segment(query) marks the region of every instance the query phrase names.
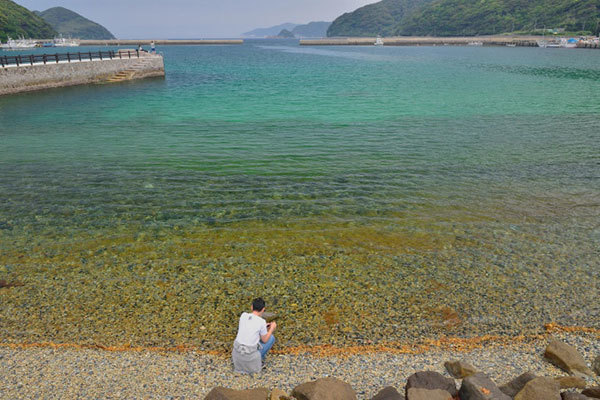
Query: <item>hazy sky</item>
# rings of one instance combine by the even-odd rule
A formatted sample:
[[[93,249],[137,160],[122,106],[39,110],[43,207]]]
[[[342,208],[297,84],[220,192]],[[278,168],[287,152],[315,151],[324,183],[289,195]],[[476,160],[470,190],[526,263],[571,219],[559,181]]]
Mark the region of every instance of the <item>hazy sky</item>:
[[[70,9],[104,26],[119,38],[217,38],[238,37],[242,33],[260,27],[267,27],[287,22],[302,23],[313,21],[330,21],[340,15],[377,0],[16,0],[17,3],[29,9],[42,11],[51,7],[60,6]]]

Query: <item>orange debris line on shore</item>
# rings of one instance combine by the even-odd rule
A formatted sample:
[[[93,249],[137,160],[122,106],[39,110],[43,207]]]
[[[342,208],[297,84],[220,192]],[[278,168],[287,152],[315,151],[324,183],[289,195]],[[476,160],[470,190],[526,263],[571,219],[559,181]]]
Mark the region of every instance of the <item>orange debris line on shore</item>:
[[[554,323],[549,323],[544,326],[546,333],[542,334],[511,336],[501,336],[487,335],[468,338],[452,337],[444,337],[437,339],[428,339],[411,344],[396,342],[381,344],[351,345],[341,347],[327,344],[323,345],[307,345],[286,347],[281,349],[273,349],[272,354],[290,355],[309,354],[319,357],[337,356],[341,357],[353,355],[374,353],[417,354],[439,350],[451,350],[459,352],[465,352],[486,347],[530,344],[547,339],[547,336],[553,333],[591,334],[600,338],[600,329],[587,327],[571,326],[564,326]],[[168,353],[177,352],[181,353],[194,352],[218,356],[225,356],[229,354],[229,350],[206,350],[197,346],[181,345],[170,347],[148,346],[133,346],[129,344],[112,346],[66,343],[40,342],[42,343],[0,343],[0,348],[22,349],[41,348],[102,350],[112,352],[151,352]]]

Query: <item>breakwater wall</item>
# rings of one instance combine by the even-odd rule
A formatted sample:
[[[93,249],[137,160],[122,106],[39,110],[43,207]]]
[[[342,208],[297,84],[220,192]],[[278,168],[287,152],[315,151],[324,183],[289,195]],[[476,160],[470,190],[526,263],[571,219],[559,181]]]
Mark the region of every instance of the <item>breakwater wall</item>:
[[[543,39],[541,36],[480,36],[478,37],[390,37],[382,38],[384,45],[389,46],[463,46],[476,44],[482,46],[499,46],[538,47],[537,41]],[[333,38],[311,39],[300,40],[300,45],[315,46],[331,45],[368,46],[373,46],[377,38],[374,37],[370,38]],[[582,44],[577,45],[578,48],[600,48],[599,44]]]
[[[139,53],[134,50],[116,52],[80,53],[66,53],[70,55],[66,60],[64,55],[34,56],[21,56],[19,62],[5,63],[0,68],[0,95],[85,84],[118,82],[122,81],[152,77],[160,77],[165,75],[164,62],[162,55]]]
[[[153,42],[157,45],[240,45],[245,42],[242,40],[222,40],[218,39],[180,40],[150,40],[146,39],[134,40],[120,40],[117,39],[113,40],[81,40],[79,45],[84,46],[137,46],[141,44],[145,46],[149,45]]]

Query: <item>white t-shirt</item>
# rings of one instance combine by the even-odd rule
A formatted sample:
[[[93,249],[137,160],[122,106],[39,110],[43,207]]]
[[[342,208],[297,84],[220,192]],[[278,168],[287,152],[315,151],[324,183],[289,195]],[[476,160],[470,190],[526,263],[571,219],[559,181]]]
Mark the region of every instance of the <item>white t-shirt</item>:
[[[251,346],[257,346],[261,335],[267,334],[266,320],[252,313],[243,312],[239,321],[239,326],[236,341],[242,345]]]

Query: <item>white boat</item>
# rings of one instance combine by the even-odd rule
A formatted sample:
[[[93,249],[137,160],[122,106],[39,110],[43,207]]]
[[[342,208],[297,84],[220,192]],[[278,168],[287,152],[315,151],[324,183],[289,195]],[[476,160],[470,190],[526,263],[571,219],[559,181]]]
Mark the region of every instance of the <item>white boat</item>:
[[[8,37],[7,43],[1,45],[3,50],[19,50],[35,48],[37,46],[37,42],[35,40],[22,38],[17,40],[11,39],[13,38]]]
[[[483,42],[479,41],[472,41],[468,43],[468,46],[483,46]]]
[[[568,38],[562,38],[560,42],[561,47],[566,48],[576,48],[577,46],[578,41],[576,39],[572,38],[566,39]]]
[[[516,44],[514,43],[508,43],[507,42],[506,47],[516,47]]]
[[[382,38],[381,37],[377,37],[375,42],[374,45],[377,46],[383,46],[384,44],[384,42]]]
[[[562,47],[560,41],[554,40],[538,40],[537,43],[539,48],[560,48]]]
[[[78,47],[80,44],[78,40],[70,38],[69,39],[61,37],[59,38],[55,38],[54,41],[54,46],[57,47]]]

